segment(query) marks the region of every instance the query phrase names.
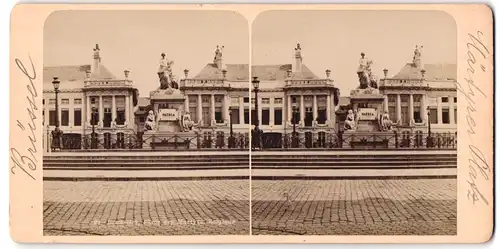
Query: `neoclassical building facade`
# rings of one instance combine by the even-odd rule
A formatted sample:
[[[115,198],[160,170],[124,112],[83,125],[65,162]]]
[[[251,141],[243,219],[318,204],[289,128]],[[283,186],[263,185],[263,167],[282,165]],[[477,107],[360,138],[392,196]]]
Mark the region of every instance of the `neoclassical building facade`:
[[[330,69],[325,69],[325,75],[321,77],[317,76],[303,62],[302,47],[298,43],[294,50],[294,57],[292,63],[288,64],[268,65],[252,65],[252,75],[260,80],[258,96],[258,111],[253,110],[252,115],[258,115],[259,126],[262,130],[263,147],[280,147],[287,137],[295,131],[298,137],[306,144],[311,144],[334,130],[336,120],[335,109],[339,99],[339,89],[335,87],[334,81],[330,77],[331,73]],[[256,100],[252,98],[252,103]]]
[[[411,63],[406,63],[400,71],[391,77],[387,77],[388,71],[384,72],[385,78],[380,81],[380,90],[386,97],[386,108],[392,121],[396,124],[396,128],[400,130],[411,131],[416,131],[427,133],[429,129],[429,123],[431,133],[455,133],[457,129],[457,96],[456,83],[457,68],[456,64],[424,64],[418,59],[414,59]]]
[[[99,147],[110,148],[123,147],[129,134],[135,134],[134,110],[138,100],[138,91],[134,86],[133,81],[129,79],[129,71],[125,70],[123,77],[116,77],[103,65],[99,45],[93,48],[92,63],[83,65],[44,67],[43,94],[43,125],[48,136],[44,136],[44,146],[49,147],[50,141],[49,133],[55,129],[57,119],[59,123],[59,127],[63,133],[62,138],[63,147],[68,148],[79,149],[86,146],[91,134],[94,134]],[[58,97],[58,113],[55,107],[56,102],[53,81],[56,76],[60,82]]]

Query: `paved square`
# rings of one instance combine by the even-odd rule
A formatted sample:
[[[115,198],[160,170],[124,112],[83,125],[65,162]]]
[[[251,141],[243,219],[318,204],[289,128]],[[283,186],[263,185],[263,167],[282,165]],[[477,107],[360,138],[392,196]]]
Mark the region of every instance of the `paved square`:
[[[401,180],[288,180],[278,181],[256,180],[252,181],[252,234],[257,235],[395,235],[456,235],[457,220],[456,179],[433,179]]]
[[[249,235],[249,180],[204,180],[202,181],[127,181],[123,182],[101,181],[74,182],[62,181],[44,181],[44,209],[43,213],[44,235],[152,235],[227,235],[232,234]]]

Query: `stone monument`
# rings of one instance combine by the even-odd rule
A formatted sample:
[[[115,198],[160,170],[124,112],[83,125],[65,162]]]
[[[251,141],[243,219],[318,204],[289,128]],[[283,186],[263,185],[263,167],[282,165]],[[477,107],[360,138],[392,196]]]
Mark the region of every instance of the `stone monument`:
[[[192,128],[194,124],[191,119],[188,110],[185,110],[185,100],[186,96],[179,90],[179,85],[175,80],[175,76],[172,74],[171,67],[174,63],[165,58],[165,54],[162,52],[158,73],[160,86],[157,90],[150,92],[150,99],[153,109],[149,111],[144,127],[143,143],[143,148],[160,147],[181,147],[185,145],[185,139],[182,138],[193,134]]]
[[[350,142],[352,147],[374,147],[387,146],[388,141],[383,140],[392,134],[392,123],[387,112],[384,107],[384,102],[385,96],[380,93],[378,87],[378,78],[372,71],[371,66],[373,62],[365,57],[365,53],[361,53],[361,57],[357,71],[359,82],[359,86],[355,89],[351,91],[350,96],[351,105],[352,109],[348,111],[344,125],[344,134],[350,135]]]

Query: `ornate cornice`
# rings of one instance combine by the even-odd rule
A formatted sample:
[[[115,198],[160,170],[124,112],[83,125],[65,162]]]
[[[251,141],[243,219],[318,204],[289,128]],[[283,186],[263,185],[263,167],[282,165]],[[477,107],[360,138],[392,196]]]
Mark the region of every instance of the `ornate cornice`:
[[[59,93],[83,93],[83,92],[82,88],[76,88],[74,89],[67,89],[59,90]],[[43,90],[43,93],[55,93],[55,91],[53,90]]]
[[[399,85],[401,86],[381,86],[380,85],[379,90],[383,91],[386,90],[423,90],[427,91],[430,90],[430,87],[426,86],[411,86],[405,85],[407,86],[403,86]]]

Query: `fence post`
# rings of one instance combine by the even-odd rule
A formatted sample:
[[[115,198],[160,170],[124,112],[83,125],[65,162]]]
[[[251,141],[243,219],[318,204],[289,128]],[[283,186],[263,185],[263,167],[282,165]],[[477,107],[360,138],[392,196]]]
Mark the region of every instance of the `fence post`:
[[[197,142],[197,149],[200,149],[201,145],[200,147],[200,133],[199,132],[195,133],[197,134],[197,138],[196,136]]]
[[[395,147],[398,148],[399,148],[398,134],[397,131],[394,131],[395,137]]]

